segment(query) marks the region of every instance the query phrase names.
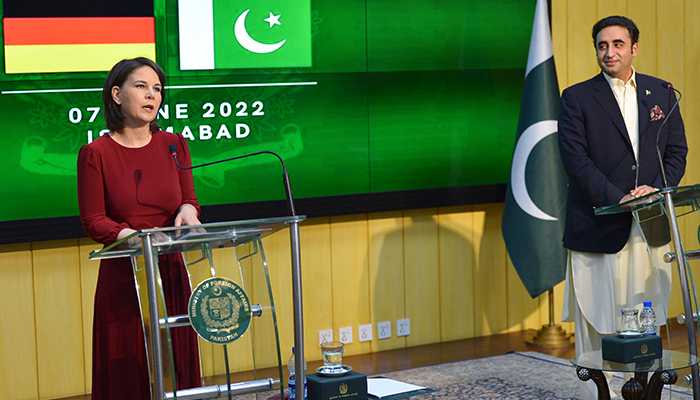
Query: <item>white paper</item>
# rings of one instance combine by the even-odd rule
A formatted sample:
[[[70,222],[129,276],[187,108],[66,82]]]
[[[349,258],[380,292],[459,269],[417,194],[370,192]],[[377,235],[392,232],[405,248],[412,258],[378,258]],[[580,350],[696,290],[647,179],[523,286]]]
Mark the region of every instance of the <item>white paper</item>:
[[[368,378],[367,380],[368,394],[379,398],[425,389],[425,387],[415,385],[386,378]]]

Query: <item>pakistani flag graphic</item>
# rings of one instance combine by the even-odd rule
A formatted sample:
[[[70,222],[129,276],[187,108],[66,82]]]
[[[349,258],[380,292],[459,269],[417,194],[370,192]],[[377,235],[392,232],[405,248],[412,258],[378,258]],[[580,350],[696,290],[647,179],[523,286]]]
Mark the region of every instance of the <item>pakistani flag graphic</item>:
[[[553,55],[546,0],[538,0],[537,3],[526,71],[525,82],[509,183],[504,208],[502,223],[502,233],[512,262],[529,294],[534,298],[553,287],[565,278],[566,260],[566,251],[562,244],[566,203],[567,177],[562,166],[558,147],[557,128],[560,100]]]
[[[229,0],[178,0],[178,14],[180,49],[180,62],[182,70],[236,69],[245,68],[281,68],[308,67],[312,66],[311,49],[311,19],[310,0],[261,0],[251,1]]]

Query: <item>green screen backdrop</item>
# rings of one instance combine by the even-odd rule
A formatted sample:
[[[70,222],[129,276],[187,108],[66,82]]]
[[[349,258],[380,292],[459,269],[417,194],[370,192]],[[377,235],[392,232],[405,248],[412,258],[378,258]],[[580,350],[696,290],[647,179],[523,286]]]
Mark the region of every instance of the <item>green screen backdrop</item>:
[[[206,69],[182,69],[181,64],[193,61],[181,58],[181,35],[189,35],[187,20],[180,15],[183,6],[174,0],[155,0],[152,7],[155,20],[156,60],[166,71],[167,85],[159,117],[159,125],[188,137],[194,165],[263,150],[276,152],[285,160],[299,214],[323,215],[313,207],[322,203],[330,216],[354,201],[367,206],[347,210],[371,213],[373,195],[392,193],[404,198],[440,189],[438,196],[450,195],[450,187],[462,193],[503,186],[508,181],[535,5],[535,0],[402,0],[211,1],[214,50],[213,67]],[[107,72],[11,74],[0,72],[0,144],[4,152],[0,160],[0,227],[4,231],[0,243],[76,236],[83,233],[77,222],[76,163],[79,148],[105,132],[100,91]],[[277,204],[275,210],[260,213],[285,214],[280,162],[272,156],[259,156],[193,170],[199,202],[213,211],[205,220],[237,217],[236,209],[258,210],[258,204]],[[285,43],[277,50],[260,54],[246,49],[239,32],[257,44]],[[237,19],[248,10],[241,26],[246,32],[236,31]],[[50,237],[41,233],[48,225],[55,231]],[[395,208],[407,206],[391,200]]]

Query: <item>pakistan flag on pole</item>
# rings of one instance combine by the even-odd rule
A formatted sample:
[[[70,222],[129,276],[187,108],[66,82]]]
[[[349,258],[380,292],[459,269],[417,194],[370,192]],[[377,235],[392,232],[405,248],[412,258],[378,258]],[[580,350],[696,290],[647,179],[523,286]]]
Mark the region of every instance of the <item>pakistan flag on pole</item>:
[[[536,8],[525,78],[525,82],[509,183],[504,208],[502,223],[502,233],[512,262],[529,294],[534,298],[553,287],[565,278],[566,252],[562,243],[566,202],[567,178],[560,160],[557,136],[557,124],[560,100],[553,55],[546,0],[538,0]]]
[[[310,0],[261,0],[251,1],[229,0],[178,0],[178,17],[180,48],[180,66],[182,70],[310,67],[312,63],[311,52],[311,17]]]

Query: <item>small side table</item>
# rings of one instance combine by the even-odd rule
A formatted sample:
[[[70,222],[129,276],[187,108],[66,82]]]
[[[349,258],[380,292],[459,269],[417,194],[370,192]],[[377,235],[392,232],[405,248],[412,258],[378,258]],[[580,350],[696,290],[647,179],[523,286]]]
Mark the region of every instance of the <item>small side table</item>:
[[[635,373],[634,377],[625,383],[622,388],[622,395],[625,400],[656,400],[660,399],[662,389],[664,384],[672,384],[676,382],[678,377],[676,370],[690,367],[698,364],[698,357],[684,352],[664,350],[662,358],[648,361],[627,364],[609,361],[602,359],[602,351],[598,350],[577,355],[571,358],[570,362],[576,366],[578,378],[583,381],[592,380],[596,384],[599,400],[610,400],[610,393],[603,371]],[[647,383],[648,373],[653,373],[651,378]]]

